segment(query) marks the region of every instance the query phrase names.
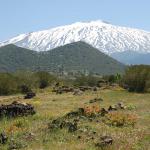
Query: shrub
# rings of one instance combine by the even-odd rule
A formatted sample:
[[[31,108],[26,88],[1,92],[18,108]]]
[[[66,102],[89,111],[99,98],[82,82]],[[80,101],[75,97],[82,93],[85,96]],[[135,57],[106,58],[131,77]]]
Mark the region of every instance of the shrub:
[[[21,91],[21,93],[25,94],[32,91],[30,87],[26,85],[21,85],[20,89]]]
[[[4,73],[0,74],[0,95],[9,95],[17,92],[17,84],[14,77],[10,74],[4,74],[6,73],[2,74]]]
[[[110,83],[110,84],[115,83],[119,83],[121,79],[121,75],[119,74],[115,74],[117,75],[109,75],[103,76],[103,79]]]
[[[28,71],[17,71],[19,72],[11,73],[0,73],[0,95],[8,95],[12,94],[21,93],[25,94],[25,93],[33,91],[31,90],[33,89],[40,88],[44,88],[48,86],[52,83],[56,81],[57,80],[55,76],[48,74],[50,73],[44,72],[39,72],[35,73]]]
[[[88,106],[84,107],[84,109],[85,115],[89,116],[94,115],[100,112],[100,106],[96,105],[91,105],[93,106]]]
[[[38,79],[34,74],[33,72],[27,71],[20,71],[13,74],[15,76],[17,85],[18,85],[18,89],[21,93],[25,93],[30,92],[32,88],[37,88],[38,86]]]
[[[128,104],[130,105],[127,105],[126,109],[131,110],[135,110],[136,108],[136,106],[132,104]]]
[[[147,92],[150,87],[150,66],[146,65],[137,65],[133,66],[130,66],[126,71],[122,81],[123,82],[123,86],[127,88],[129,90],[127,91],[134,92]]]
[[[38,78],[38,82],[39,88],[43,89],[47,87],[56,80],[56,77],[48,73],[48,72],[41,71],[36,73],[35,72],[35,76]]]
[[[111,112],[107,114],[105,119],[104,122],[109,125],[118,127],[127,126],[134,126],[137,121],[137,116],[133,114],[130,114],[122,112]]]
[[[76,78],[74,82],[74,85],[77,86],[91,86],[92,87],[97,86],[97,82],[98,82],[100,78],[98,77],[93,76],[89,75],[90,76],[81,75],[81,76]]]
[[[150,79],[148,79],[145,84],[145,91],[150,92]]]

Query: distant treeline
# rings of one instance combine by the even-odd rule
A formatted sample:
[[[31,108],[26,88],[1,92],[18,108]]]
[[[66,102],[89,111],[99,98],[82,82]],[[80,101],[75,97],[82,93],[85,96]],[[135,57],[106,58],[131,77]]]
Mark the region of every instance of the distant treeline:
[[[43,71],[37,72],[22,71],[13,73],[0,73],[0,95],[9,95],[19,93],[25,93],[38,89],[43,89],[49,86],[53,86],[57,83],[62,83],[59,85],[78,86],[92,86],[90,87],[96,86],[101,79],[107,82],[109,85],[113,83],[117,83],[121,85],[123,87],[127,89],[131,92],[150,92],[150,66],[146,65],[138,65],[136,66],[131,66],[126,69],[125,74],[121,76],[120,74],[104,76],[88,75],[81,74],[77,76],[66,76],[64,77],[48,73]]]
[[[20,71],[21,72],[11,73],[0,73],[0,95],[9,95],[18,93],[22,93],[24,94],[31,91],[39,89],[43,89],[49,86],[55,86],[58,82],[60,87],[61,86],[64,85],[68,86],[72,86],[76,87],[81,86],[88,86],[92,87],[97,86],[99,80],[100,81],[102,78],[103,77],[96,75],[86,75],[82,74],[73,76],[63,76],[51,74],[47,72],[43,71],[38,72]],[[111,75],[109,76],[104,76],[103,78],[109,82],[113,84],[116,80],[118,75],[117,76]]]
[[[25,93],[29,92],[33,89],[41,88],[41,89],[46,87],[50,85],[52,83],[58,80],[57,79],[54,75],[52,75],[46,72],[35,72],[37,73],[22,71],[22,72],[10,73],[0,73],[0,95],[8,95],[18,93]]]

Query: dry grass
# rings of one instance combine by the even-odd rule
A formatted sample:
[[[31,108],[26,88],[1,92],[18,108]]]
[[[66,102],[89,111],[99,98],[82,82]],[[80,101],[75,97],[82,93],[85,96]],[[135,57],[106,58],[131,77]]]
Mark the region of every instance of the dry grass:
[[[74,133],[68,133],[65,129],[52,132],[49,132],[47,125],[52,119],[62,116],[67,113],[80,107],[86,107],[88,102],[92,99],[97,97],[101,97],[105,101],[100,102],[100,108],[104,107],[107,108],[109,106],[121,101],[130,109],[126,112],[132,114],[136,114],[138,117],[134,126],[127,126],[123,127],[109,126],[102,122],[93,122],[81,121],[80,126],[84,128],[86,126],[91,130],[95,131],[100,135],[110,135],[113,137],[114,141],[113,145],[106,148],[108,150],[149,150],[150,148],[150,94],[143,94],[129,93],[121,89],[105,90],[100,91],[96,92],[86,92],[80,96],[74,96],[70,93],[67,94],[57,95],[51,92],[51,89],[47,89],[38,92],[37,96],[31,100],[24,100],[22,95],[10,96],[4,97],[0,97],[0,104],[6,104],[10,103],[15,100],[18,100],[29,103],[34,105],[37,112],[34,116],[30,116],[21,118],[10,119],[8,120],[5,118],[0,121],[0,131],[5,131],[8,135],[9,139],[8,144],[4,145],[0,145],[0,149],[5,150],[9,148],[12,143],[17,145],[18,149],[33,150],[96,150],[94,143],[96,139],[92,141],[88,139],[88,134],[91,134],[88,131],[82,135],[83,139],[77,139],[78,131]],[[95,107],[93,112],[99,111],[99,107]],[[32,136],[30,135],[32,132]]]

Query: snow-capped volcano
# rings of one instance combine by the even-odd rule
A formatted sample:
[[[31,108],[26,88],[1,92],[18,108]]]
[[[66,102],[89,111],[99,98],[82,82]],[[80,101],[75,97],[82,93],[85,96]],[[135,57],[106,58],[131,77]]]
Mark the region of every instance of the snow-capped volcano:
[[[7,41],[0,43],[0,47],[1,46],[9,44],[14,44],[21,47],[28,48],[32,50],[41,51],[46,51],[57,47],[60,46],[74,42],[81,41],[83,41],[89,44],[103,52],[110,55],[114,53],[121,52],[130,51],[134,51],[140,53],[150,53],[150,32],[148,32],[141,30],[124,27],[121,27],[110,24],[106,22],[100,21],[92,21],[90,22],[78,22],[70,25],[62,26],[46,30],[19,35]]]

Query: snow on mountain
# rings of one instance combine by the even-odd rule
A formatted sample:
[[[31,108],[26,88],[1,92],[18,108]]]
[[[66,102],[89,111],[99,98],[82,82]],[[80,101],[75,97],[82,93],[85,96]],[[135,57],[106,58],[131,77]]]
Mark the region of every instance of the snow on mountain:
[[[128,51],[134,51],[140,53],[150,53],[150,32],[148,32],[141,30],[124,27],[121,27],[110,24],[106,22],[100,21],[94,21],[90,22],[78,22],[70,25],[62,26],[46,30],[19,35],[7,41],[0,43],[0,47],[1,46],[9,44],[14,44],[21,47],[27,48],[38,51],[46,51],[60,46],[74,42],[81,41],[87,42],[87,43],[92,45],[92,46],[97,48],[101,51],[107,54],[111,55],[112,53]]]

